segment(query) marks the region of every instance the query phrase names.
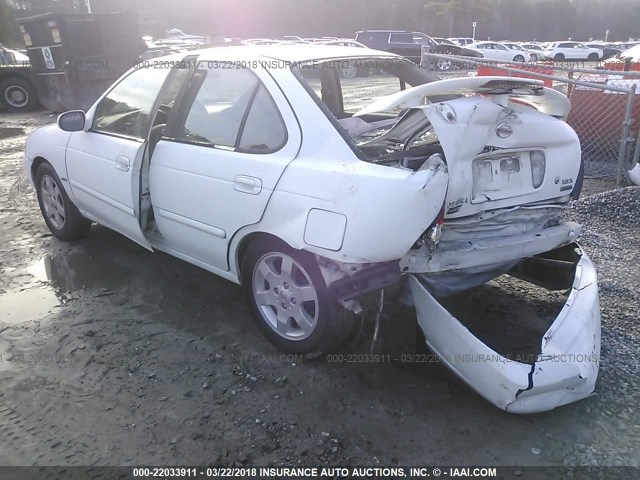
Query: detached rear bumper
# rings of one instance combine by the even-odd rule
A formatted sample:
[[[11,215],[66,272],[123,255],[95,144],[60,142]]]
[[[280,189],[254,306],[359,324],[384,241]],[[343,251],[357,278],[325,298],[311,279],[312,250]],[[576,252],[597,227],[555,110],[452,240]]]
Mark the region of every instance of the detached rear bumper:
[[[412,276],[410,280],[419,324],[425,336],[427,344],[451,370],[481,395],[498,407],[512,413],[533,413],[545,411],[588,397],[594,390],[599,368],[601,325],[597,280],[595,269],[591,261],[578,245],[574,243],[575,273],[567,301],[541,340],[541,352],[532,365],[510,360],[496,352],[471,333],[467,328],[436,301],[417,277]]]

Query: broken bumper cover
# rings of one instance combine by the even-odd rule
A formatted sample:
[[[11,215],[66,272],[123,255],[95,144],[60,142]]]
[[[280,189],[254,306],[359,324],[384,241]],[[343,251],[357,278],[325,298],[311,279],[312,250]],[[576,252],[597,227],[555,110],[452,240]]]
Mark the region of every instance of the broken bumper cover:
[[[412,276],[410,280],[419,323],[428,345],[451,370],[481,395],[501,409],[520,414],[541,412],[585,398],[593,392],[598,374],[600,354],[601,321],[596,271],[590,259],[576,246],[581,258],[577,261],[574,279],[567,301],[556,318],[543,336],[541,352],[532,365],[511,360],[501,355],[482,342],[435,300],[418,278]]]
[[[429,253],[421,251],[413,252],[401,260],[400,264],[403,272],[413,273],[440,272],[469,269],[485,266],[496,265],[532,256],[575,241],[581,234],[582,228],[579,224],[572,222],[565,223],[539,231],[515,235],[506,235],[501,237],[479,238],[459,241],[441,242],[435,252]]]

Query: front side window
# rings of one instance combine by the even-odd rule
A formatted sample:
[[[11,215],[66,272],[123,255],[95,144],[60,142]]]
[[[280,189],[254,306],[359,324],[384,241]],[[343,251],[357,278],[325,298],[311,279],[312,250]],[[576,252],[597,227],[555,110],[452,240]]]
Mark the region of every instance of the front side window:
[[[389,38],[389,42],[392,43],[403,43],[410,44],[414,43],[414,38],[412,34],[408,33],[392,33]]]
[[[187,115],[183,127],[179,130],[178,139],[184,141],[216,147],[254,153],[268,153],[276,150],[284,144],[286,139],[286,129],[275,103],[256,75],[245,69],[219,69],[201,70],[197,73],[204,77]]]
[[[218,147],[234,147],[239,132],[243,117],[258,85],[258,79],[248,71],[243,69],[212,69],[207,71],[200,71],[206,75],[188,114],[183,128],[178,137],[182,140],[207,144]]]
[[[169,69],[158,69],[142,68],[134,71],[120,82],[101,100],[96,109],[92,127],[94,131],[134,137],[142,139],[146,138],[147,131],[149,127],[149,116],[154,103],[159,93],[163,83],[169,72]]]

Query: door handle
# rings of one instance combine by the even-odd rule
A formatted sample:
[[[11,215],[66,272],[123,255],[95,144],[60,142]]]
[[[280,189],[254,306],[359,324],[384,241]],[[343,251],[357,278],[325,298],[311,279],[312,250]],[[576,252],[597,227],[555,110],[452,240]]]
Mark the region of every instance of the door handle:
[[[233,181],[233,186],[234,190],[245,193],[256,195],[260,193],[262,189],[262,183],[261,179],[254,177],[242,175],[237,175]]]
[[[130,168],[130,160],[128,157],[122,156],[117,156],[115,162],[115,167],[120,170],[127,172]]]

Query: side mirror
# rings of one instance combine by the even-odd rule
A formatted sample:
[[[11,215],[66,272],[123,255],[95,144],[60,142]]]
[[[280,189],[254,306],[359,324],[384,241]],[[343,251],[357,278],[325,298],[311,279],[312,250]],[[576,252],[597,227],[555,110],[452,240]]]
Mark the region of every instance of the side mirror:
[[[70,132],[74,132],[84,130],[85,126],[86,119],[84,111],[78,110],[73,110],[60,114],[57,119],[57,123],[60,128],[65,131]]]

